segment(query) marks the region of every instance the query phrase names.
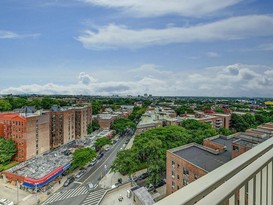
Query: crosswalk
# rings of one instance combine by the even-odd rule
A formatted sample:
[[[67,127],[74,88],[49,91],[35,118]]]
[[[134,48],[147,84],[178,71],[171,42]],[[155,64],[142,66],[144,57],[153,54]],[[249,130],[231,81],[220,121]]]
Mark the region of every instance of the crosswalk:
[[[90,193],[81,204],[82,205],[98,205],[99,202],[102,198],[106,192],[108,190],[101,189],[99,190],[94,192],[90,192]]]
[[[67,190],[62,192],[59,192],[55,193],[46,200],[43,204],[44,205],[59,201],[70,198],[78,196],[87,194],[88,193],[88,189],[84,186],[83,187],[79,187],[74,189]]]

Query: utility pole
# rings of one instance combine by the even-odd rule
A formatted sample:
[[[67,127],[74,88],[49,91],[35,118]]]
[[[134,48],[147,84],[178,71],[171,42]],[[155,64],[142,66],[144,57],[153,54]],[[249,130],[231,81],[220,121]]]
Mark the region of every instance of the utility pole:
[[[17,192],[17,205],[19,204],[19,193],[18,180],[16,180]]]

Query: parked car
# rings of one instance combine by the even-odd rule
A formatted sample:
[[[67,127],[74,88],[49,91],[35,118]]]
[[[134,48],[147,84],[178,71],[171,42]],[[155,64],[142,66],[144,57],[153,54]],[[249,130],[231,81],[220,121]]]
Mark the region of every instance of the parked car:
[[[93,166],[97,163],[97,159],[95,159],[91,161],[89,165],[89,166]]]
[[[69,177],[64,183],[63,186],[66,187],[70,184],[76,179],[72,176],[73,177]]]
[[[104,155],[105,154],[102,153],[98,154],[97,159],[97,160],[101,159]]]
[[[161,187],[162,186],[166,184],[166,183],[165,179],[161,179],[158,183],[155,188]]]
[[[154,186],[151,184],[148,185],[144,188],[148,191],[150,191],[154,190]]]
[[[137,180],[141,180],[146,178],[150,175],[147,173],[148,172],[144,173],[137,177]]]
[[[81,178],[86,172],[86,170],[81,170],[76,176],[77,179]]]

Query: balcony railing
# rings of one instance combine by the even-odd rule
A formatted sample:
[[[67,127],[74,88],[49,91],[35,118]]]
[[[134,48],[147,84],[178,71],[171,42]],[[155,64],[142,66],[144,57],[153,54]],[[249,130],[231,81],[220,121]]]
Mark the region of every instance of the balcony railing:
[[[225,164],[204,176],[156,203],[156,205],[163,205],[167,204],[178,205],[189,205],[193,204],[202,205],[273,205],[273,137]]]

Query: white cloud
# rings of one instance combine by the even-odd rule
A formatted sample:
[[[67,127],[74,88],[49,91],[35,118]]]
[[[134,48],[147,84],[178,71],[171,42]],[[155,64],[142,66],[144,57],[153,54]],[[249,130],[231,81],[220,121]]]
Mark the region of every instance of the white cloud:
[[[259,50],[272,51],[273,51],[273,43],[269,43],[267,44],[263,44],[258,47]]]
[[[206,55],[211,58],[215,58],[220,56],[220,54],[216,52],[207,52]]]
[[[221,10],[225,8],[237,4],[242,0],[227,0],[223,1],[215,0],[191,0],[193,1],[185,0],[173,0],[169,1],[165,0],[109,0],[82,0],[88,3],[94,5],[110,8],[116,8],[121,9],[127,14],[141,17],[154,16],[158,16],[170,14],[174,14],[184,16],[192,16],[197,17],[207,15],[211,15],[211,13]]]
[[[31,37],[34,38],[40,36],[40,34],[18,34],[14,32],[10,31],[0,30],[0,39],[19,39]]]
[[[96,79],[95,79],[89,75],[84,72],[81,72],[79,75],[80,83],[85,84],[83,85],[87,85],[91,83],[92,82],[96,82]]]
[[[12,87],[0,90],[0,94],[6,94],[10,93],[17,94],[33,93],[40,94],[70,94],[77,95],[81,94],[88,95],[111,95],[115,94],[122,95],[135,95],[147,93],[150,93],[154,95],[191,96],[244,96],[273,97],[273,67],[257,65],[232,64],[234,65],[209,67],[202,70],[198,70],[189,72],[176,72],[159,69],[154,65],[143,65],[139,68],[130,70],[122,73],[123,80],[113,78],[111,81],[105,81],[103,78],[95,80],[85,73],[80,74],[81,77],[77,83],[64,86],[50,83],[43,85],[34,84],[32,85],[24,85],[17,87]],[[89,78],[93,80],[87,80],[87,82],[83,84],[83,79],[89,79]],[[138,75],[138,78],[130,77],[133,75]],[[107,72],[111,75],[111,71]]]
[[[85,48],[98,50],[105,49],[110,49],[122,47],[125,48],[137,48],[154,45],[165,45],[175,43],[203,42],[216,41],[221,41],[243,39],[254,37],[271,36],[273,35],[273,16],[269,15],[252,15],[248,16],[234,17],[206,24],[197,25],[189,27],[169,27],[162,29],[147,29],[135,30],[119,25],[111,24],[107,26],[101,27],[93,31],[91,30],[87,30],[81,35],[76,38],[76,40],[80,41]]]

